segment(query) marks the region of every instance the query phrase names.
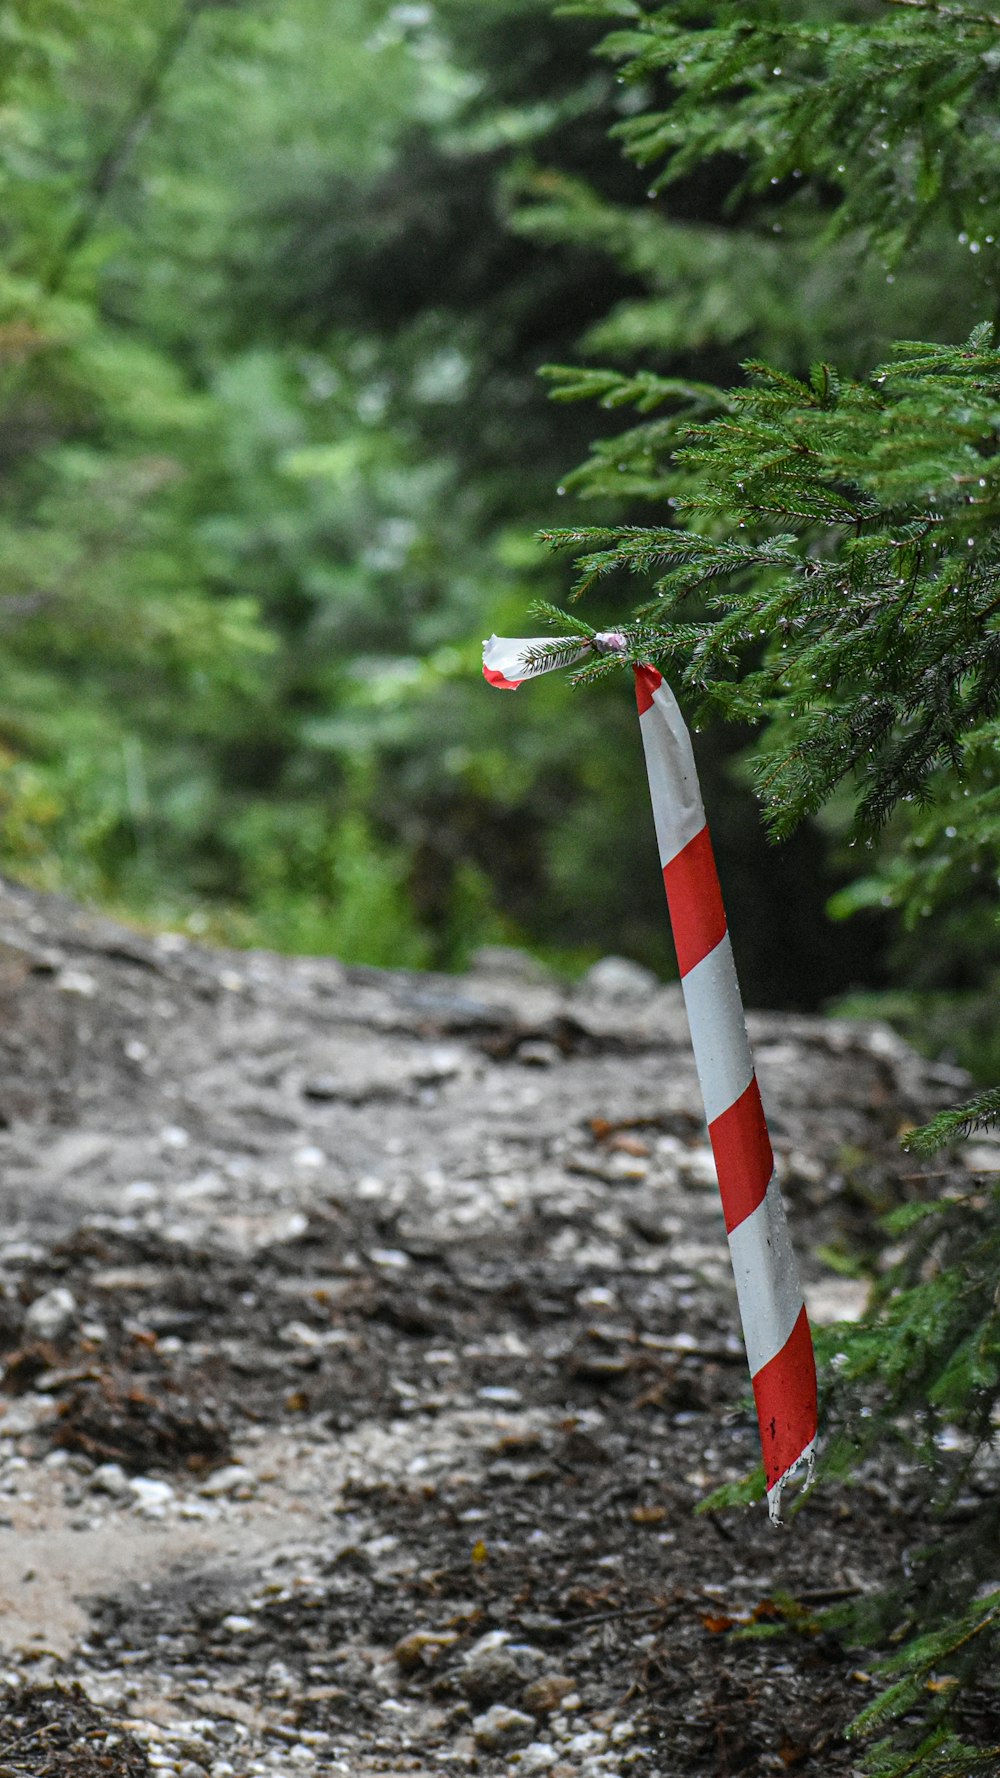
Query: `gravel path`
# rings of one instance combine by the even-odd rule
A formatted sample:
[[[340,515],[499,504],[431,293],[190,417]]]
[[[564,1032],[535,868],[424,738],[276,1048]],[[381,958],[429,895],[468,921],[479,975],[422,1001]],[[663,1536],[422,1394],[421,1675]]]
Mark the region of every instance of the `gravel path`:
[[[522,958],[491,953],[463,980],[344,968],[333,961],[212,953],[172,934],[150,939],[10,885],[0,886],[0,1293],[0,1677],[8,1689],[0,1727],[0,1773],[255,1778],[264,1774],[635,1774],[637,1778],[795,1772],[826,1778],[855,1769],[840,1730],[869,1684],[854,1657],[820,1635],[741,1640],[740,1625],[780,1622],[787,1596],[808,1603],[873,1584],[911,1531],[903,1506],[878,1479],[823,1497],[777,1533],[761,1507],[702,1518],[691,1511],[708,1487],[749,1470],[756,1458],[727,1254],[678,989],[642,990],[630,967],[608,960],[568,994]],[[920,1061],[884,1028],[758,1014],[751,1032],[812,1311],[825,1322],[859,1311],[862,1289],[825,1268],[820,1250],[864,1239],[873,1213],[913,1189],[895,1143],[900,1126],[955,1095],[957,1078]]]

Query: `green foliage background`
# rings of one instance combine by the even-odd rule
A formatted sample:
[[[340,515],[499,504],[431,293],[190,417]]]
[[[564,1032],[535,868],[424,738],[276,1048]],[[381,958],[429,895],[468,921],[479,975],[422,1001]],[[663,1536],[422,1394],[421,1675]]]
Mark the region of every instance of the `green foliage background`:
[[[501,174],[514,155],[543,142],[583,163],[604,137],[600,109],[614,82],[587,64],[587,32],[557,30],[536,3],[389,7],[366,0],[231,6],[39,2],[4,9],[0,80],[0,744],[1,864],[19,877],[220,936],[394,964],[460,963],[471,942],[525,935],[544,945],[605,948],[620,922],[622,894],[587,928],[568,917],[586,875],[614,868],[598,805],[638,802],[616,760],[584,759],[586,715],[547,687],[515,737],[477,675],[480,633],[517,622],[532,591],[555,583],[533,535],[564,465],[584,449],[586,430],[556,427],[534,382],[535,367],[623,282],[615,271],[584,291],[581,255],[527,250],[507,228]],[[609,700],[603,724],[609,738],[627,725]]]
[[[486,940],[525,942],[569,968],[612,948],[672,970],[632,712],[621,686],[537,685],[513,709],[478,680],[480,635],[523,630],[530,601],[563,596],[568,575],[535,539],[561,502],[573,522],[640,525],[684,496],[669,454],[691,421],[713,423],[751,356],[799,379],[818,358],[863,378],[898,336],[957,339],[997,307],[989,110],[996,75],[955,29],[907,31],[913,12],[880,0],[802,5],[791,42],[781,7],[722,8],[732,57],[753,29],[771,36],[745,102],[736,109],[703,48],[699,16],[676,13],[683,73],[663,82],[672,46],[643,27],[657,9],[592,5],[553,11],[547,1],[250,0],[246,3],[13,0],[0,31],[0,866],[21,878],[228,940],[322,950],[369,962],[455,966]],[[987,1071],[1000,1057],[988,1000],[999,971],[988,856],[951,843],[972,813],[898,812],[859,870],[844,795],[819,806],[780,848],[768,847],[742,754],[761,713],[747,702],[732,730],[707,729],[699,744],[745,990],[756,1003],[812,1006],[848,992],[866,1009],[873,991],[920,1040]],[[620,619],[621,574],[601,579],[594,621]],[[859,27],[871,58],[836,37],[837,26]]]
[[[527,942],[569,968],[611,948],[672,969],[632,711],[619,686],[582,700],[558,682],[535,686],[513,712],[478,679],[479,638],[492,629],[518,633],[533,597],[559,598],[566,573],[534,539],[563,487],[567,508],[589,494],[602,521],[639,514],[647,491],[632,468],[598,490],[572,467],[616,438],[615,390],[595,410],[551,405],[536,372],[583,349],[603,361],[641,351],[674,375],[731,382],[751,347],[791,364],[832,343],[862,361],[914,300],[941,321],[954,306],[927,262],[894,291],[872,266],[844,304],[844,255],[803,229],[790,251],[752,211],[730,214],[731,168],[697,175],[668,214],[606,137],[635,110],[635,96],[593,52],[602,24],[554,17],[546,0],[389,6],[380,0],[259,0],[249,3],[14,0],[0,30],[0,866],[21,878],[224,939],[330,952],[375,963],[454,965],[487,940]],[[730,767],[746,735],[704,739],[714,820],[747,994],[759,1003],[804,1004],[884,978],[881,920],[867,913],[849,934],[825,919],[826,898],[851,880],[850,861],[815,825],[769,854],[750,789]],[[780,936],[765,911],[777,894],[791,913]]]

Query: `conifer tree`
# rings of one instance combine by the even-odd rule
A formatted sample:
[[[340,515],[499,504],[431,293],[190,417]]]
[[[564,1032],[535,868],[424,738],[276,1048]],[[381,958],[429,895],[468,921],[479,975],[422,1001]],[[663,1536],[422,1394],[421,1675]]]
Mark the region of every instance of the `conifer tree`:
[[[1000,827],[1000,350],[995,336],[1000,19],[989,11],[926,0],[873,0],[872,4],[583,0],[568,11],[618,24],[600,45],[636,98],[617,134],[662,201],[698,172],[727,180],[731,216],[753,216],[762,237],[781,230],[793,255],[807,238],[881,264],[886,278],[931,249],[959,308],[975,291],[983,320],[965,338],[902,340],[867,373],[842,375],[831,362],[789,368],[750,360],[736,388],[694,382],[660,368],[549,367],[556,397],[638,410],[637,424],[598,445],[572,481],[583,495],[651,502],[651,522],[552,531],[550,542],[578,557],[575,594],[640,588],[627,630],[630,659],[656,661],[686,698],[696,724],[720,717],[754,725],[756,777],[770,830],[779,837],[826,804],[850,809],[854,843],[872,848],[876,893],[912,915],[952,909],[998,882]],[[882,1270],[865,1321],[832,1337],[825,1474],[850,1478],[891,1440],[910,1493],[934,1538],[898,1585],[838,1620],[844,1636],[894,1643],[883,1690],[856,1723],[872,1773],[944,1778],[1000,1769],[1000,1748],[976,1702],[1000,1651],[1000,1572],[990,1565],[1000,1523],[996,1436],[1000,1415],[1000,1189],[949,1159],[957,1139],[1000,1119],[1000,1087],[994,1085],[909,1136],[915,1152],[946,1151],[891,1223],[895,1262]],[[573,613],[547,611],[558,633],[588,632]],[[581,681],[620,670],[606,658],[581,669]]]

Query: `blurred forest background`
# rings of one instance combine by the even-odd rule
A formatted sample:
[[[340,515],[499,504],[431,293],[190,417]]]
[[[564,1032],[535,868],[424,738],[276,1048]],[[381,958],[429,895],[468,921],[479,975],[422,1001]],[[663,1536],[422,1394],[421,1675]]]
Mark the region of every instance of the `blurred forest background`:
[[[720,156],[656,198],[608,133],[649,98],[594,55],[600,21],[556,16],[549,0],[452,0],[388,6],[382,0],[13,0],[0,15],[0,868],[16,878],[201,935],[389,965],[457,967],[483,942],[524,943],[569,972],[611,949],[673,971],[631,691],[618,681],[576,694],[556,676],[512,700],[486,690],[478,672],[482,636],[532,632],[531,600],[563,598],[572,572],[534,537],[587,499],[590,444],[621,433],[621,414],[550,400],[538,368],[560,362],[647,366],[677,376],[733,384],[750,354],[798,372],[819,356],[863,373],[898,335],[958,339],[997,308],[995,271],[943,230],[896,267],[852,240],[826,238],[822,191],[769,207],[766,192],[728,204],[739,170]],[[698,742],[744,987],[752,1004],[869,1006],[871,992],[934,1045],[988,1065],[971,1013],[999,953],[989,897],[901,933],[887,912],[897,832],[889,830],[875,888],[842,838],[837,808],[779,848],[767,845],[740,758],[747,734],[708,732]],[[589,523],[650,519],[642,478],[631,464],[613,503],[602,488],[581,510]],[[587,617],[612,624],[621,608],[611,584]],[[816,0],[809,17],[863,15],[867,7]]]

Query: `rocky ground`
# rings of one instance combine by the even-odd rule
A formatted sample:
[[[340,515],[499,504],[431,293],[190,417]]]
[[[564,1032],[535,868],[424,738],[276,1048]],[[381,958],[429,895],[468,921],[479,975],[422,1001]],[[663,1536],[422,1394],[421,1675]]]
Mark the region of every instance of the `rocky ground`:
[[[843,1494],[821,1491],[780,1531],[761,1507],[695,1517],[706,1490],[753,1467],[756,1449],[727,1255],[678,989],[650,987],[610,959],[570,994],[516,956],[489,955],[463,980],[345,968],[332,961],[214,953],[169,933],[153,940],[8,885],[0,887],[0,1651],[0,1773],[241,1778],[279,1774],[625,1774],[653,1778],[852,1773],[857,1757],[839,1732],[871,1688],[858,1656],[819,1634],[746,1639],[740,1626],[780,1623],[788,1597],[811,1606],[873,1585],[914,1532],[896,1491],[873,1475]],[[789,1210],[818,1320],[857,1313],[864,1291],[826,1266],[823,1253],[864,1239],[876,1211],[918,1187],[895,1139],[961,1086],[881,1028],[759,1014],[750,1025]]]

